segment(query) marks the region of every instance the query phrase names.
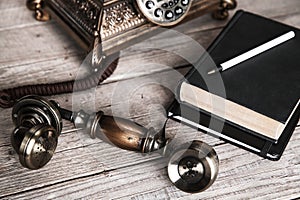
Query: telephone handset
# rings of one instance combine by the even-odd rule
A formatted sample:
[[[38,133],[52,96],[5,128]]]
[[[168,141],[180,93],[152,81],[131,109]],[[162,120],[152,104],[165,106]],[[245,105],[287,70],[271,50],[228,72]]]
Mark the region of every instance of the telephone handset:
[[[162,26],[169,26],[174,25],[180,22],[187,14],[191,6],[192,0],[136,0],[136,2],[140,10],[148,20],[155,24]]]
[[[214,149],[206,143],[196,140],[183,144],[179,141],[173,141],[165,135],[165,127],[160,131],[156,132],[153,127],[148,129],[136,123],[126,119],[105,115],[101,110],[96,113],[88,114],[82,110],[75,112],[60,107],[57,102],[48,100],[38,96],[27,96],[20,99],[14,106],[12,112],[12,119],[16,127],[12,133],[11,138],[11,142],[13,147],[19,156],[20,163],[25,167],[31,169],[39,169],[46,165],[51,159],[54,154],[63,125],[62,120],[63,119],[73,122],[77,128],[81,129],[89,134],[92,139],[98,138],[110,143],[122,149],[145,153],[158,153],[162,156],[170,159],[168,165],[168,173],[170,181],[178,188],[186,192],[194,193],[203,191],[210,187],[217,178],[219,163],[218,157]]]

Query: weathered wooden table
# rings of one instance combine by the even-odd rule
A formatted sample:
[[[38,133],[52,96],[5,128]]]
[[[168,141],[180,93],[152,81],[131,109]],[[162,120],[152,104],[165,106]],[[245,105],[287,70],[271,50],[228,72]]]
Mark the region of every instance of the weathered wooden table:
[[[11,117],[11,109],[0,109],[0,198],[53,199],[59,198],[116,199],[223,199],[288,199],[300,197],[300,126],[297,127],[281,159],[276,162],[270,161],[183,125],[170,120],[167,125],[167,132],[187,140],[196,139],[202,140],[213,146],[217,152],[220,160],[220,169],[218,177],[214,184],[205,192],[194,194],[183,193],[170,183],[166,170],[167,162],[158,155],[145,156],[140,154],[118,149],[97,139],[93,140],[83,133],[75,130],[71,123],[65,122],[63,133],[60,137],[57,151],[50,163],[40,170],[32,171],[22,168],[15,153],[10,144],[10,134],[13,129]],[[72,39],[67,36],[54,20],[44,23],[34,21],[31,13],[25,6],[25,1],[21,0],[10,1],[1,0],[0,5],[0,89],[8,88],[26,84],[45,83],[74,79],[77,73],[85,54]],[[127,117],[147,127],[160,125],[165,119],[163,113],[174,97],[173,93],[155,82],[165,81],[168,86],[176,85],[176,77],[169,75],[174,72],[169,66],[183,73],[188,69],[182,60],[178,59],[175,55],[167,57],[164,52],[156,50],[142,51],[142,47],[138,45],[123,52],[117,69],[113,75],[95,90],[96,103],[95,107],[109,114]],[[238,8],[254,12],[287,24],[300,28],[300,0],[281,1],[259,0],[238,0]],[[188,29],[177,28],[203,45],[206,48],[224,26],[227,21],[215,21],[208,15],[191,22]],[[64,107],[71,109],[74,97],[71,93],[48,98],[56,100]],[[131,84],[139,86],[117,98],[115,95]],[[154,61],[161,61],[164,65],[136,65],[137,59],[139,63]],[[121,109],[124,102],[127,106],[127,110]],[[180,46],[179,40],[174,49]]]

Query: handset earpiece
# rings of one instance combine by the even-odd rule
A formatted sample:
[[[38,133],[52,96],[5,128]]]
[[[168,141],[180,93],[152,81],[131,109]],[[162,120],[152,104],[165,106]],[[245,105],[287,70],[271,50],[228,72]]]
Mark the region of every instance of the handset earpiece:
[[[55,129],[51,126],[47,124],[38,124],[26,130],[26,132],[22,132],[25,130],[19,129],[13,132],[12,142],[15,149],[18,153],[20,162],[24,167],[31,169],[38,169],[46,165],[51,159],[57,146],[58,139],[58,135]]]
[[[57,146],[58,138],[62,128],[62,122],[59,111],[57,109],[54,104],[42,98],[35,96],[30,96],[30,98],[26,97],[19,100],[14,107],[12,113],[12,118],[14,123],[16,127],[11,136],[11,142],[14,149],[15,149],[19,156],[20,163],[25,167],[31,169],[38,169],[42,167],[48,163],[52,157]]]
[[[170,26],[175,25],[185,18],[191,6],[192,0],[136,0],[137,5],[139,9],[147,19],[153,23],[154,23],[161,26]]]
[[[195,140],[190,143],[183,144],[172,154],[168,164],[168,172],[169,178],[174,185],[178,188],[186,192],[193,193],[200,192],[205,190],[213,184],[217,177],[218,173],[219,166],[219,162],[218,157],[214,149],[209,145],[203,142]]]

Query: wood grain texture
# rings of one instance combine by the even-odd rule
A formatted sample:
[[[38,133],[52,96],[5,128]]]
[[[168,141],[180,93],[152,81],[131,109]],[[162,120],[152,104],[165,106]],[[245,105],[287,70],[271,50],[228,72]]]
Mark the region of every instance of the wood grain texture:
[[[166,170],[168,160],[160,158],[159,154],[143,155],[122,150],[105,143],[98,139],[92,139],[81,131],[76,132],[74,127],[71,123],[64,121],[64,133],[60,136],[57,151],[50,163],[44,169],[33,171],[22,168],[18,162],[17,156],[10,145],[10,134],[13,129],[13,124],[10,118],[11,109],[0,109],[0,198],[13,199],[75,199],[79,198],[90,199],[288,199],[300,197],[300,126],[297,127],[281,160],[274,162],[263,159],[253,154],[174,121],[168,120],[166,133],[175,137],[181,143],[196,139],[202,140],[213,146],[217,152],[220,160],[220,170],[217,181],[206,191],[198,194],[190,194],[180,191],[170,183]],[[177,82],[188,69],[185,61],[170,53],[155,49],[145,50],[143,44],[138,44],[121,52],[120,63],[115,73],[100,86],[93,90],[75,94],[67,94],[50,97],[69,109],[84,108],[90,110],[102,110],[108,114],[130,118],[148,128],[152,126],[156,128],[162,127],[165,119],[165,110],[174,97],[174,89]],[[18,86],[26,84],[45,83],[66,80],[70,80],[88,73],[88,69],[80,67],[85,54],[72,39],[67,36],[54,20],[43,24],[32,19],[32,13],[26,9],[24,0],[15,1],[0,1],[1,16],[0,21],[0,89]],[[278,1],[272,3],[268,0],[238,0],[239,4],[238,8],[254,12],[300,28],[300,0]],[[199,42],[206,49],[227,21],[214,21],[207,15],[175,28]],[[167,45],[172,51],[181,48],[189,52],[189,45],[175,39],[176,43]],[[165,39],[161,38],[157,42],[163,43]]]

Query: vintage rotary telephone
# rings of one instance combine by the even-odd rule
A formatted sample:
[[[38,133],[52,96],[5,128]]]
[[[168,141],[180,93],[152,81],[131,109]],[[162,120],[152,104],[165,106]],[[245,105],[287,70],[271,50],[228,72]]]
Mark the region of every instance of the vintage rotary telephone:
[[[215,181],[218,171],[218,158],[213,148],[203,142],[197,141],[177,147],[165,135],[164,130],[157,133],[152,128],[147,129],[129,120],[104,115],[101,111],[90,115],[82,111],[74,112],[63,109],[56,102],[47,100],[38,96],[25,96],[29,94],[44,95],[50,95],[87,89],[96,86],[113,72],[117,65],[117,60],[113,62],[103,71],[99,72],[99,66],[105,56],[117,55],[119,51],[144,38],[149,37],[149,33],[157,31],[159,26],[171,26],[176,25],[183,20],[188,20],[208,12],[212,12],[215,18],[222,19],[228,17],[228,10],[236,7],[236,0],[122,0],[118,1],[112,0],[27,0],[27,7],[34,11],[36,20],[45,21],[54,18],[69,32],[86,51],[92,51],[92,56],[90,60],[92,75],[85,79],[60,83],[25,86],[0,91],[0,107],[7,107],[13,106],[12,117],[15,127],[11,139],[13,147],[18,154],[22,165],[30,169],[39,169],[48,163],[52,157],[58,143],[58,138],[62,129],[62,119],[72,121],[75,125],[87,131],[93,139],[98,137],[123,149],[146,153],[158,152],[165,157],[169,157],[168,172],[170,180],[180,189],[187,192],[199,192],[205,190]]]
[[[33,94],[45,96],[66,93],[83,90],[91,88],[100,83],[112,74],[116,67],[118,60],[116,60],[103,72],[99,73],[99,65],[104,57],[117,55],[123,49],[144,39],[152,36],[162,30],[159,26],[172,26],[177,25],[181,20],[186,21],[209,12],[211,12],[216,19],[225,19],[228,15],[228,10],[236,8],[236,0],[118,0],[120,1],[112,0],[27,0],[27,7],[34,12],[35,18],[40,21],[48,21],[51,17],[61,24],[70,35],[88,52],[92,52],[90,62],[91,75],[74,84],[74,81],[47,84],[31,85],[7,89],[0,91],[0,107],[11,107],[17,99],[27,95]]]
[[[166,157],[170,157],[168,168],[169,179],[180,189],[187,192],[199,192],[208,188],[215,180],[217,176],[219,163],[217,155],[213,148],[207,144],[200,141],[193,141],[189,144],[184,144],[178,147],[169,139],[165,137],[164,129],[159,132],[155,132],[153,128],[147,129],[131,121],[121,118],[104,115],[102,111],[93,114],[89,114],[83,111],[74,112],[61,108],[56,102],[47,100],[38,96],[27,96],[20,99],[13,108],[12,113],[12,118],[16,127],[11,136],[11,142],[13,147],[18,154],[21,164],[25,167],[31,169],[39,169],[48,163],[52,157],[58,143],[58,138],[62,129],[62,119],[68,120],[74,123],[76,127],[85,130],[89,133],[91,138],[99,138],[111,143],[120,148],[143,153],[148,153],[157,152]]]
[[[47,21],[51,17],[55,19],[76,39],[81,46],[88,51],[92,50],[95,46],[101,43],[103,52],[109,55],[118,51],[141,39],[149,36],[149,33],[155,31],[160,26],[171,26],[176,25],[183,20],[189,20],[209,12],[213,13],[213,17],[219,19],[225,19],[228,15],[228,10],[236,8],[236,0],[118,0],[120,1],[112,0],[27,0],[27,7],[35,12],[35,19],[42,21]]]

